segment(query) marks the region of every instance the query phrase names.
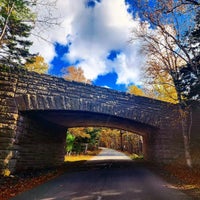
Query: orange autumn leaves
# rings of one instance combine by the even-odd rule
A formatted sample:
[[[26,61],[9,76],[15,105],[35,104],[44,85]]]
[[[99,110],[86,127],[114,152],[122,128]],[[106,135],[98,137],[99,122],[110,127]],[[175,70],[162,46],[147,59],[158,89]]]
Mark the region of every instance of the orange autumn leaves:
[[[88,80],[84,75],[84,74],[83,70],[79,67],[77,68],[73,66],[68,66],[70,67],[66,67],[62,69],[63,74],[63,78],[70,81],[74,81],[79,82],[91,84],[91,80]]]

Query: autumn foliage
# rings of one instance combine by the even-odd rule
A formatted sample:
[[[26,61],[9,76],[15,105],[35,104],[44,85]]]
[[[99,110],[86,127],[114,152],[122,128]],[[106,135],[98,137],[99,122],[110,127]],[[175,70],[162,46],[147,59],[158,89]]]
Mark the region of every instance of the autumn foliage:
[[[34,62],[32,63],[27,63],[26,62],[25,67],[28,71],[32,71],[42,74],[47,73],[48,69],[48,65],[45,61],[43,57],[39,55],[35,56],[37,57],[34,57]]]
[[[63,74],[63,78],[70,81],[75,81],[85,83],[91,84],[91,81],[86,78],[82,69],[79,67],[76,68],[75,66],[70,66],[62,69]]]

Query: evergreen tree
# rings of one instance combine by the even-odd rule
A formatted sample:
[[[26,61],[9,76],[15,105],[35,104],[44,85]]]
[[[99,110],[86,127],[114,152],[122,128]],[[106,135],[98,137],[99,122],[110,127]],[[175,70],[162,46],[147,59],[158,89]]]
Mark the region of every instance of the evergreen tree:
[[[200,101],[200,10],[199,10],[196,15],[195,25],[193,30],[190,33],[186,33],[187,40],[186,47],[192,56],[191,62],[184,66],[180,69],[179,80],[178,78],[177,84],[182,94],[186,99],[189,103],[190,100]]]
[[[1,9],[0,12],[0,65],[4,65],[12,67],[16,66],[20,66],[27,62],[31,62],[33,55],[29,51],[29,47],[33,44],[28,39],[29,36],[33,27],[34,16],[29,7],[31,6],[29,1],[21,0],[1,0],[0,5]]]

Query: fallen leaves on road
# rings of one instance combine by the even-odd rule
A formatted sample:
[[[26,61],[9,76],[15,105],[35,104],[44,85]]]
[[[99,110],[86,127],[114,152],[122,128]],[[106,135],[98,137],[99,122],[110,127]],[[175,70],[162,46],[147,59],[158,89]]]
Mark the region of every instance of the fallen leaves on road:
[[[23,174],[22,173],[15,176],[10,176],[6,177],[0,176],[0,200],[7,200],[15,196],[20,193],[35,187],[52,179],[58,176],[64,172],[64,171],[69,170],[70,166],[69,164],[66,168],[64,167],[56,169],[43,170],[37,171],[30,171],[30,173],[27,172]],[[66,156],[65,159],[66,163],[68,161],[75,161],[78,163],[77,161],[81,161],[88,160],[99,153],[102,150],[99,150],[95,151],[90,152],[89,150],[87,155]]]
[[[174,164],[168,165],[163,165],[159,166],[151,164],[147,166],[151,169],[149,170],[151,170],[158,174],[162,177],[170,184],[168,187],[177,189],[185,193],[189,196],[191,196],[193,200],[200,200],[200,166],[193,166],[193,168],[191,168],[184,166],[180,164],[172,165]]]
[[[30,189],[37,186],[38,185],[54,178],[59,175],[63,173],[62,169],[53,169],[51,170],[45,170],[37,171],[29,173],[16,175],[17,176],[4,177],[0,177],[0,200],[7,200],[15,196],[20,193]]]
[[[200,199],[200,166],[194,166],[191,168],[181,165],[175,165],[177,166],[171,165],[167,165],[163,167],[164,170],[169,173],[171,177],[175,177],[178,181],[175,185],[176,187],[189,195],[193,196],[195,200],[196,199]]]
[[[63,168],[35,171],[31,171],[30,173],[19,174],[15,176],[7,177],[0,177],[0,200],[8,200],[13,197],[20,193],[30,189],[50,180],[58,176],[67,171],[69,174],[71,170],[79,169],[80,165],[84,163],[79,158],[79,162],[66,162],[66,166],[61,167]],[[140,166],[141,165],[149,166],[149,168],[162,176],[175,188],[180,190],[186,193],[190,196],[195,200],[200,200],[200,166],[196,166],[191,169],[180,165],[172,166],[174,165],[166,165],[161,167],[149,165],[145,163],[140,162]]]

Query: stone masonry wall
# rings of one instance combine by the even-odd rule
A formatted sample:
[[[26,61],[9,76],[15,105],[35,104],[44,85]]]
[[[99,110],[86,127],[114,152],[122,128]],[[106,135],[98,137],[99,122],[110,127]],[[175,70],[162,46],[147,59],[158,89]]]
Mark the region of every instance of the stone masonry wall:
[[[17,120],[19,116],[18,111],[14,97],[15,95],[17,79],[17,76],[8,74],[2,73],[0,77],[0,172],[5,169],[9,169],[12,171],[15,167],[16,162],[17,158],[17,151],[18,147],[15,145],[15,141],[14,139],[16,134],[17,124]]]
[[[176,107],[172,105],[168,109],[169,104],[143,97],[136,96],[112,90],[106,88],[83,84],[83,83],[72,82],[66,81],[63,79],[46,75],[40,75],[36,73],[30,73],[25,72],[18,74],[17,72],[18,80],[15,95],[18,104],[18,108],[20,111],[35,110],[79,110],[84,111],[95,112],[112,115],[129,119],[133,120],[156,127],[160,127],[161,118],[165,118],[168,119],[169,113],[171,113],[172,109],[176,109]]]
[[[60,164],[63,159],[64,139],[67,127],[58,126],[52,123],[40,122],[36,119],[29,116],[27,111],[55,110],[68,111],[80,111],[105,114],[123,119],[131,120],[147,126],[152,127],[154,131],[145,131],[144,138],[146,147],[145,154],[147,159],[157,162],[171,162],[184,154],[183,143],[180,123],[178,119],[178,115],[177,106],[144,97],[140,97],[100,87],[74,82],[70,82],[63,79],[46,75],[40,75],[36,73],[27,71],[14,69],[4,70],[0,68],[0,164],[0,169],[4,169],[8,168],[11,171],[19,170],[23,168],[34,167],[45,167]]]
[[[18,127],[16,133],[15,142],[19,147],[19,153],[18,160],[15,167],[15,171],[38,168],[53,167],[63,164],[65,153],[65,148],[66,128],[55,125],[50,123],[46,121],[42,121],[34,118],[30,118],[29,116],[25,115],[21,115],[18,121]]]

